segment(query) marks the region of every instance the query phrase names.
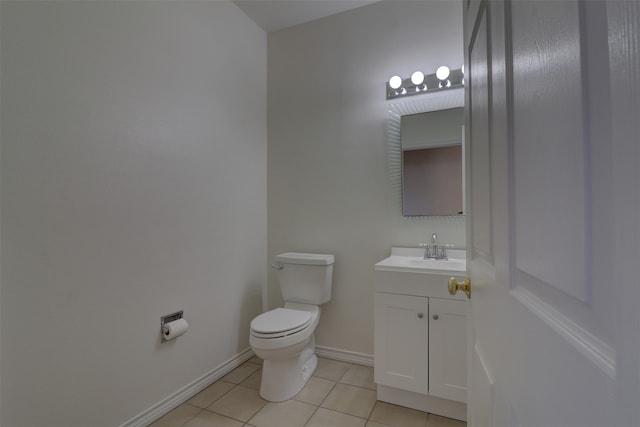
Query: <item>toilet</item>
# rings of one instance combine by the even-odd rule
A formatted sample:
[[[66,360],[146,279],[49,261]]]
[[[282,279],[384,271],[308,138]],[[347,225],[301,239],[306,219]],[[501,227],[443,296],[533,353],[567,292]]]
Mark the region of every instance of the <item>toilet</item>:
[[[252,320],[250,327],[250,344],[255,354],[263,360],[262,378],[260,396],[266,400],[274,402],[285,401],[295,396],[302,388],[315,370],[317,363],[315,348],[314,332],[320,317],[320,305],[331,300],[332,279],[334,255],[287,252],[276,256],[276,262],[271,266],[277,270],[278,280],[285,303],[283,308],[279,308],[263,313]]]

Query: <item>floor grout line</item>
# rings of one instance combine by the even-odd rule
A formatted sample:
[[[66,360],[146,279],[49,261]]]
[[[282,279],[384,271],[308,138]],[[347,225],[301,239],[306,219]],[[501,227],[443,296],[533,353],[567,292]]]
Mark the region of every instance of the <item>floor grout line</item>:
[[[324,376],[312,375],[311,378],[315,378],[323,381],[330,381],[331,385],[318,403],[312,403],[305,401],[296,399],[297,395],[290,399],[302,404],[313,406],[313,411],[300,427],[307,427],[312,425],[311,421],[317,415],[320,408],[334,413],[356,418],[364,422],[363,427],[370,423],[376,422],[387,427],[392,427],[380,422],[374,421],[370,419],[381,401],[377,400],[377,389],[372,389],[367,386],[370,382],[366,376],[362,377],[360,373],[351,372],[352,377],[351,380],[362,385],[343,382],[343,380],[355,366],[362,366],[353,363],[341,362],[345,364],[346,370],[339,375],[337,379],[329,378]],[[323,406],[335,391],[338,384],[340,384],[344,387],[353,387],[363,391],[374,392],[376,399],[365,417],[333,408]],[[247,420],[244,420],[220,413],[211,408],[214,404],[240,387],[247,390],[251,390],[259,395],[259,390],[252,387],[243,386],[242,383],[255,373],[258,370],[254,370],[241,380],[237,382],[228,381],[221,378],[208,386],[210,387],[217,383],[222,382],[233,385],[213,400],[204,408],[186,401],[183,404],[196,409],[196,413],[183,422],[177,422],[169,427],[183,427],[198,417],[202,415],[204,411],[215,414],[240,423],[244,427],[252,427],[256,425],[250,423],[253,418],[271,403],[261,398],[263,404],[250,415]],[[333,366],[329,365],[324,367],[326,375],[336,377],[334,374],[341,369],[341,365]],[[428,427],[430,419],[430,414],[423,411],[418,411],[426,414],[423,426]],[[249,363],[259,365],[261,370],[262,365],[250,359],[244,363]],[[242,400],[237,403],[233,402],[233,405],[242,404]],[[370,399],[370,396],[365,393],[366,399]],[[311,396],[318,390],[313,389]],[[245,409],[251,409],[248,405]],[[281,403],[276,401],[274,404]],[[467,424],[461,424],[462,427]],[[395,406],[399,405],[388,404]]]
[[[318,410],[319,408],[319,406],[315,406],[315,408],[313,412],[309,418],[304,424],[302,427],[304,427],[308,425],[310,421]]]
[[[200,408],[197,407],[196,408],[201,410],[198,412],[193,416],[180,425],[179,427],[181,427],[185,425],[199,415],[203,410]],[[196,407],[194,406],[195,405],[189,405],[192,406]]]

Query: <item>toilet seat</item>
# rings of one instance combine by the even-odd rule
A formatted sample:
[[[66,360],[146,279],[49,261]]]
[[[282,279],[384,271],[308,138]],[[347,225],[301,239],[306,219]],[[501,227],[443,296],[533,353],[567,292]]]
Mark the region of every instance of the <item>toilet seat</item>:
[[[307,328],[312,323],[312,314],[306,311],[284,308],[278,308],[262,314],[253,319],[251,323],[251,333],[254,337],[266,339],[272,339],[279,338],[295,334]]]

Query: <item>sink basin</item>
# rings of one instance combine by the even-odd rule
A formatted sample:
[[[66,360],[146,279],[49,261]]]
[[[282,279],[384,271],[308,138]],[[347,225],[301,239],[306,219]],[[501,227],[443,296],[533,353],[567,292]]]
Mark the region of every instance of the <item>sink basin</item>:
[[[466,259],[464,250],[448,250],[448,259],[439,260],[433,259],[423,259],[422,254],[424,250],[417,248],[393,248],[391,256],[374,265],[376,270],[417,272],[456,272],[460,273],[466,271]]]
[[[400,260],[400,263],[406,263],[409,267],[428,269],[453,270],[457,270],[462,271],[466,269],[466,260],[457,259],[437,260],[418,258],[401,257],[406,259]]]

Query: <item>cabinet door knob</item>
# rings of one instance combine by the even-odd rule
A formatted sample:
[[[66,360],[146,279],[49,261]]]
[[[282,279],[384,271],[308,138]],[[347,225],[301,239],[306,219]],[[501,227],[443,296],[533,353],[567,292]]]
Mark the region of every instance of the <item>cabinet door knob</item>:
[[[417,317],[421,319],[422,317],[423,319],[423,313],[418,313]]]
[[[432,316],[434,317],[433,318],[434,320],[438,320],[439,318],[440,317],[436,314]]]

